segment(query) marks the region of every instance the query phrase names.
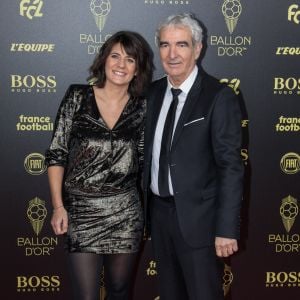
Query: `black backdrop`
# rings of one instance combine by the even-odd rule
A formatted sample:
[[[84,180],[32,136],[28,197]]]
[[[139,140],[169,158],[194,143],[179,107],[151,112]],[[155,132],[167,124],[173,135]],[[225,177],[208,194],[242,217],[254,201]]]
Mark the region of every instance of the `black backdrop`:
[[[43,154],[49,143],[57,108],[66,89],[70,83],[85,83],[88,75],[87,70],[101,44],[114,32],[125,29],[138,31],[146,38],[154,50],[156,69],[155,78],[163,75],[154,43],[154,32],[158,23],[168,15],[181,12],[194,12],[207,28],[207,50],[202,64],[209,73],[228,83],[240,97],[244,112],[244,119],[241,125],[244,132],[244,146],[241,154],[246,167],[246,183],[242,221],[241,251],[225,264],[224,271],[224,289],[227,299],[237,300],[282,299],[297,299],[300,294],[300,249],[299,182],[300,78],[299,74],[300,36],[300,1],[240,0],[168,0],[80,0],[22,0],[16,1],[0,0],[0,28],[1,52],[0,67],[1,139],[1,268],[2,276],[0,294],[2,299],[70,299],[70,288],[61,239],[54,236],[50,227],[51,207]],[[146,241],[137,272],[133,300],[159,299],[156,287],[156,268],[151,249],[151,241]]]

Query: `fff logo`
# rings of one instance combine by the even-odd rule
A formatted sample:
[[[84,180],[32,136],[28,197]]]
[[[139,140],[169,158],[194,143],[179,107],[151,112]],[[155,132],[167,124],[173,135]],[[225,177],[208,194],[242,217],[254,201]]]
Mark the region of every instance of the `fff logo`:
[[[289,6],[288,11],[288,21],[295,22],[293,23],[299,24],[300,22],[300,10],[298,5],[296,4],[291,4],[293,5]]]

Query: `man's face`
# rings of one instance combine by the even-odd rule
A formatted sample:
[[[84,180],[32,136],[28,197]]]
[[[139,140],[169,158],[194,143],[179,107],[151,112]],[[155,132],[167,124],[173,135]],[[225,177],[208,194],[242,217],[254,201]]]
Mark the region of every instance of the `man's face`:
[[[184,26],[175,26],[171,25],[161,29],[160,34],[160,40],[159,45],[160,53],[160,57],[163,67],[165,71],[168,75],[171,82],[177,88],[189,75],[193,69],[199,56],[201,52],[202,44],[200,43],[193,45],[192,40],[192,34],[189,28]]]

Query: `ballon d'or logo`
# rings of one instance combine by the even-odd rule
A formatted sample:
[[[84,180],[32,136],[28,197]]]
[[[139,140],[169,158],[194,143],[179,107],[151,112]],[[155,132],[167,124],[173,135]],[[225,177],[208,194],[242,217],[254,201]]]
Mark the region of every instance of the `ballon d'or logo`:
[[[45,206],[45,201],[42,200],[37,197],[35,197],[35,198],[29,201],[29,203],[27,211],[27,215],[30,221],[34,231],[38,236],[44,224],[44,221],[47,215],[47,210]]]
[[[92,0],[90,4],[90,9],[93,15],[97,26],[100,31],[103,29],[106,21],[106,18],[109,13],[111,8],[111,4],[109,0]]]
[[[225,18],[225,21],[230,34],[232,34],[237,24],[238,19],[242,11],[242,7],[240,1],[241,0],[225,0],[222,6],[222,12]]]
[[[297,199],[296,199],[289,195],[289,196],[283,199],[282,198],[282,203],[280,207],[280,216],[281,214],[283,224],[287,232],[289,232],[291,229],[299,212],[299,208],[297,203]]]

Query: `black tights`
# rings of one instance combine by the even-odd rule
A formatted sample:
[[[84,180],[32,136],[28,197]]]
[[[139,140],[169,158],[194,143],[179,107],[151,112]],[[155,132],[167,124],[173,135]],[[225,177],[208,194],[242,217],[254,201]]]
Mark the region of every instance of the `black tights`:
[[[104,266],[105,275],[104,277],[107,300],[129,300],[129,291],[131,286],[133,271],[137,257],[137,253],[129,254],[109,254],[79,253],[69,253],[69,263],[74,295],[74,300],[100,300],[100,279],[102,268]]]

